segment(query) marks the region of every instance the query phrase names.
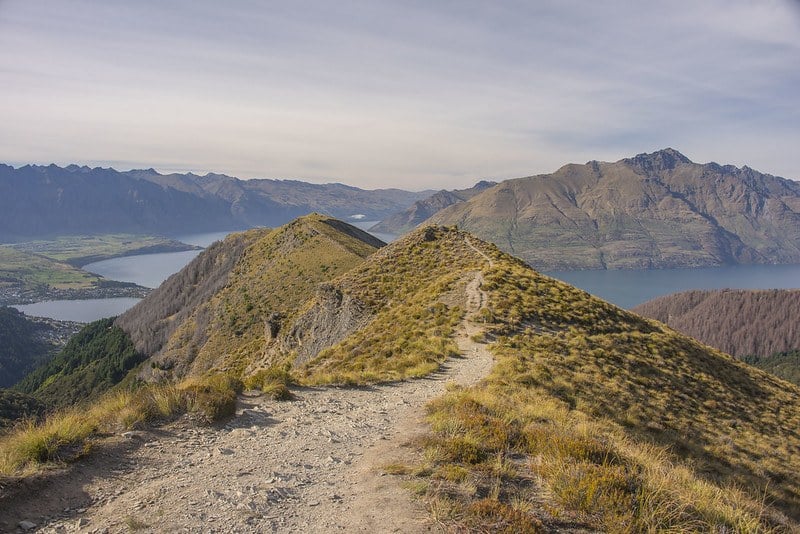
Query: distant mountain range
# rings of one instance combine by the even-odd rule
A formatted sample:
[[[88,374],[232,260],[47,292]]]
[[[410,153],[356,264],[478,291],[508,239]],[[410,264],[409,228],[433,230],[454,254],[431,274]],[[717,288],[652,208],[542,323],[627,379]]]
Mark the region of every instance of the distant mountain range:
[[[8,241],[57,235],[106,233],[117,232],[172,235],[185,233],[281,225],[298,216],[317,211],[344,219],[355,217],[371,220],[379,220],[406,208],[414,202],[430,195],[432,191],[412,192],[395,189],[365,190],[341,184],[314,184],[290,180],[243,180],[220,174],[161,174],[152,169],[121,172],[111,169],[71,165],[64,168],[55,165],[43,166],[28,165],[18,168],[0,164],[0,240]]]
[[[219,174],[160,174],[152,169],[121,172],[109,169],[68,166],[26,166],[16,169],[0,164],[0,240],[9,241],[53,235],[123,232],[165,235],[280,225],[312,211],[347,220],[382,220],[370,230],[397,234],[426,223],[457,226],[493,243],[542,270],[660,268],[745,264],[800,263],[800,183],[737,166],[694,163],[677,151],[670,148],[610,163],[594,161],[567,165],[552,173],[496,183],[483,181],[466,190],[410,192],[397,189],[365,190],[341,184],[316,184],[287,180],[243,180]]]
[[[432,198],[417,203],[430,208],[443,207],[422,223],[457,225],[544,270],[573,269],[606,269],[690,267],[730,264],[800,263],[800,183],[758,172],[747,167],[694,163],[676,150],[665,149],[610,163],[592,161],[583,165],[569,164],[553,173],[504,181],[463,201],[447,205]],[[396,215],[379,225],[384,230],[418,222],[418,218]]]
[[[497,182],[484,180],[477,183],[472,187],[460,190],[441,190],[427,198],[417,201],[409,208],[403,212],[397,213],[373,226],[370,231],[393,234],[401,234],[409,231],[422,223],[444,208],[466,201],[489,188],[495,186]]]

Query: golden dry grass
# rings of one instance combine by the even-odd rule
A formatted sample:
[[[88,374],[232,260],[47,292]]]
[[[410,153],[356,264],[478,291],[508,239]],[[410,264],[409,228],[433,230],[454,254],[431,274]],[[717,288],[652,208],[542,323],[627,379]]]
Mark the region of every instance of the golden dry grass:
[[[497,362],[486,382],[469,389],[455,389],[429,405],[432,432],[425,445],[427,463],[412,470],[425,482],[425,494],[433,515],[449,530],[518,528],[526,521],[534,529],[564,521],[610,532],[700,531],[764,532],[794,530],[800,517],[800,390],[660,325],[615,307],[570,286],[541,275],[512,258],[496,254],[493,267],[483,270],[489,305],[483,317]],[[520,513],[509,515],[508,506]]]
[[[104,434],[137,427],[154,421],[171,419],[183,413],[190,412],[209,422],[215,421],[232,415],[235,410],[236,394],[241,388],[241,383],[225,374],[212,374],[201,377],[193,377],[175,385],[167,384],[144,386],[134,391],[123,390],[110,392],[88,406],[75,406],[48,415],[43,421],[36,423],[32,421],[22,423],[0,437],[0,475],[17,476],[33,472],[49,464],[74,460],[89,450],[92,440]]]

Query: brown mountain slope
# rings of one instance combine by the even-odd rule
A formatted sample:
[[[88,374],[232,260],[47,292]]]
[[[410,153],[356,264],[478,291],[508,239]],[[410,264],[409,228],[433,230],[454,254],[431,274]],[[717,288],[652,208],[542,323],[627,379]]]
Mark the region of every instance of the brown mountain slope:
[[[797,321],[800,316],[800,290],[736,290],[726,289],[709,291],[687,291],[657,298],[640,305],[632,310],[637,313],[658,320],[683,333],[737,357],[752,356],[766,357],[775,353],[800,349],[800,326]]]
[[[456,225],[490,241],[542,269],[620,268],[656,268],[747,263],[800,263],[800,183],[760,173],[748,168],[693,163],[675,150],[666,149],[613,163],[591,162],[584,165],[570,164],[551,174],[505,181],[465,202],[439,211],[428,221],[435,224]]]

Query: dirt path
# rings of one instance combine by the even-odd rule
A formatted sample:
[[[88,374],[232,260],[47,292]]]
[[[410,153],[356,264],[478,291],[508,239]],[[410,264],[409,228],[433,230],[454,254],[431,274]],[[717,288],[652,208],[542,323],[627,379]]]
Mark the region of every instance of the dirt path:
[[[427,430],[423,420],[425,403],[443,393],[448,381],[466,385],[477,382],[489,372],[493,361],[485,346],[469,339],[481,328],[465,319],[456,339],[463,358],[450,360],[437,374],[428,378],[366,388],[296,388],[294,402],[275,402],[262,397],[242,396],[236,418],[219,428],[198,428],[181,421],[166,428],[130,433],[117,446],[39,493],[36,497],[14,503],[13,510],[0,510],[0,526],[15,527],[24,519],[39,525],[42,532],[291,532],[423,532],[431,530],[426,511],[411,499],[409,491],[399,486],[396,477],[383,476],[382,467],[394,461],[410,460],[414,453],[408,442]],[[485,304],[485,296],[480,288],[481,276],[477,273],[466,289],[469,317]]]

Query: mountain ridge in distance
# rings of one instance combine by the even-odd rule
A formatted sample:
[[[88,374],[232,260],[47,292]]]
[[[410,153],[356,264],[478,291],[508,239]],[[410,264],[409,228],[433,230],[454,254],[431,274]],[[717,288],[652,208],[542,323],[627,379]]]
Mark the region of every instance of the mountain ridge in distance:
[[[692,267],[737,264],[800,262],[800,183],[760,173],[746,166],[742,168],[714,163],[696,164],[673,148],[610,163],[591,161],[583,165],[569,164],[550,174],[507,180],[463,202],[445,208],[428,219],[426,223],[459,226],[544,270],[655,268]]]
[[[345,219],[354,215],[363,215],[368,219],[377,220],[406,207],[415,201],[429,195],[430,191],[412,192],[395,189],[365,190],[341,184],[314,184],[293,180],[242,180],[222,174],[161,174],[152,169],[119,172],[111,168],[70,165],[66,167],[27,165],[17,168],[0,163],[0,240],[12,241],[57,235],[94,234],[98,231],[166,235],[241,229],[257,226],[278,226],[310,212],[323,212]]]
[[[407,232],[419,225],[444,208],[467,200],[481,192],[497,184],[497,182],[485,180],[481,180],[470,188],[459,190],[442,190],[435,193],[428,198],[416,201],[413,205],[403,212],[397,213],[371,227],[370,231],[393,234],[402,234]]]

